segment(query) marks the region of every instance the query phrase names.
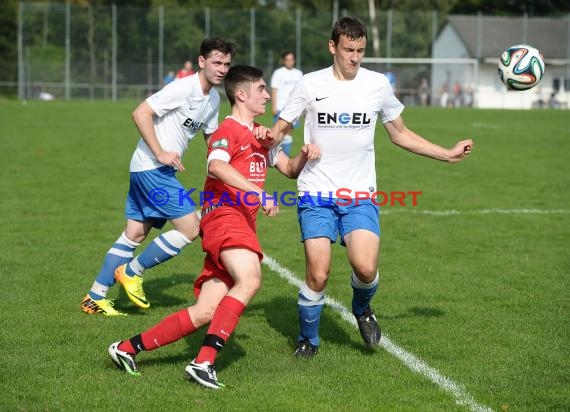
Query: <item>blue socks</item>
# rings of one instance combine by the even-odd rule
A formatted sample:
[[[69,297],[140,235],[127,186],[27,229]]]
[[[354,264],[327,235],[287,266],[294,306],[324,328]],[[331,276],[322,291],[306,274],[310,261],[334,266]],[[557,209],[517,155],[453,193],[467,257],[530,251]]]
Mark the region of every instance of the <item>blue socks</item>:
[[[109,251],[108,251],[101,269],[88,294],[93,300],[98,300],[106,298],[109,287],[115,283],[114,274],[116,268],[132,260],[135,248],[141,244],[134,242],[127,238],[124,232],[123,232],[113,245]]]
[[[300,288],[298,298],[298,305],[300,328],[300,334],[297,341],[308,340],[313,345],[318,346],[320,343],[318,332],[321,314],[324,306],[324,291],[320,292],[313,292],[304,282]]]
[[[378,288],[379,276],[377,272],[375,279],[371,283],[367,284],[358,279],[354,273],[352,273],[351,285],[353,290],[352,309],[354,315],[359,316],[363,314],[366,309],[369,305],[372,298],[375,294]]]
[[[137,275],[141,276],[144,271],[166,261],[179,254],[182,248],[191,243],[184,235],[176,230],[171,230],[154,239],[152,243],[142,252],[142,254],[133,259],[134,251],[140,244],[132,241],[126,237],[124,231],[108,252],[106,256],[102,267],[88,294],[92,299],[97,300],[106,298],[108,290],[115,282],[114,273],[117,268],[123,264],[127,264],[126,271],[127,275],[132,276]]]
[[[305,282],[300,286],[298,298],[298,305],[300,329],[300,334],[297,341],[308,340],[312,345],[319,346],[320,340],[318,332],[321,314],[323,309],[325,300],[324,295],[324,291],[320,292],[312,291]],[[372,298],[377,291],[379,280],[378,272],[372,282],[367,284],[359,280],[353,272],[351,280],[351,285],[353,289],[352,310],[356,316],[362,315],[369,305]]]
[[[145,269],[149,269],[178,255],[184,247],[191,243],[182,233],[176,230],[171,230],[155,238],[152,243],[147,246],[143,252],[129,263],[126,268],[125,273],[131,277],[136,275],[141,276]]]

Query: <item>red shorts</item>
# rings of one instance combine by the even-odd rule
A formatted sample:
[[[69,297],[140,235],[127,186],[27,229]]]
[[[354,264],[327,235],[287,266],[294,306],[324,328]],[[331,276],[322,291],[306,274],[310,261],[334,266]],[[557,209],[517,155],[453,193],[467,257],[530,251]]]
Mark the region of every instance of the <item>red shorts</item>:
[[[200,275],[194,282],[194,293],[197,298],[199,294],[203,283],[213,277],[220,279],[231,289],[234,285],[234,280],[224,267],[220,259],[220,253],[223,249],[230,248],[243,248],[248,249],[258,254],[260,262],[264,256],[256,234],[254,223],[248,220],[245,215],[235,208],[228,206],[223,206],[209,213],[202,218],[200,225],[200,233],[202,237],[202,248],[207,254],[204,261],[204,267]]]

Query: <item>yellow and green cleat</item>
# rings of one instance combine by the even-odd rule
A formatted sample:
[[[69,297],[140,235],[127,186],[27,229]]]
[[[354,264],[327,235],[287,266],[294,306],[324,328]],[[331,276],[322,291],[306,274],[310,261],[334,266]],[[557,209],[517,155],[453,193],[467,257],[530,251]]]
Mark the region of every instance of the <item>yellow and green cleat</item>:
[[[87,294],[81,303],[81,309],[85,312],[89,314],[102,314],[106,316],[127,316],[127,314],[118,311],[114,309],[112,300],[105,299],[95,300],[88,295]]]
[[[118,267],[115,271],[115,278],[123,287],[127,295],[132,302],[139,307],[145,309],[149,308],[150,304],[147,300],[144,291],[142,287],[143,281],[142,277],[136,275],[132,277],[128,276],[125,272],[126,264],[125,264]]]

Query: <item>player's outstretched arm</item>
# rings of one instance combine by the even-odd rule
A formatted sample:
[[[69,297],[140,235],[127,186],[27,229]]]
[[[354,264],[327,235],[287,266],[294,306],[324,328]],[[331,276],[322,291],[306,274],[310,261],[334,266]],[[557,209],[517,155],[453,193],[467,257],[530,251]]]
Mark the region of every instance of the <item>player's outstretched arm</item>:
[[[144,101],[133,111],[132,116],[134,121],[143,139],[151,151],[159,162],[165,165],[175,167],[182,172],[185,169],[181,162],[180,153],[163,151],[155,132],[154,125],[154,119],[155,113],[147,101]]]
[[[413,153],[429,157],[434,159],[451,163],[458,162],[470,154],[473,147],[473,141],[470,139],[459,141],[452,149],[447,149],[431,142],[425,139],[406,127],[401,117],[383,125],[389,134],[391,142]]]
[[[281,173],[288,177],[293,179],[297,178],[304,167],[307,161],[319,159],[321,155],[320,149],[315,144],[308,144],[301,147],[300,152],[293,158],[289,158],[283,151],[279,151],[277,162],[275,166]]]
[[[258,186],[251,182],[231,165],[223,160],[215,159],[208,162],[208,173],[226,184],[235,188],[244,193],[248,192],[255,193],[262,207],[264,214],[268,216],[274,216],[278,214],[279,210],[275,199],[265,195],[263,190]]]

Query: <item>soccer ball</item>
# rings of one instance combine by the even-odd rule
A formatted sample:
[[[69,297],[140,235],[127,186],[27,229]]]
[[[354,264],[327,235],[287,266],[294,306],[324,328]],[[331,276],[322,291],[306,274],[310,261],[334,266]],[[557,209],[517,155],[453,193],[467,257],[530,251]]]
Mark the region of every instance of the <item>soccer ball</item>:
[[[542,78],[545,70],[545,65],[543,57],[537,49],[528,45],[518,45],[507,48],[502,54],[498,66],[498,71],[500,79],[506,86],[509,90],[526,90],[531,88],[538,84]]]

